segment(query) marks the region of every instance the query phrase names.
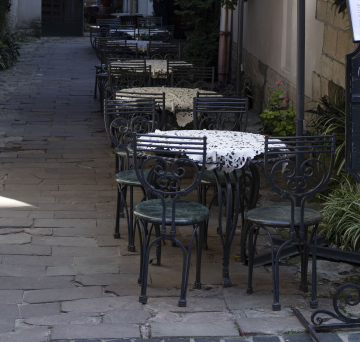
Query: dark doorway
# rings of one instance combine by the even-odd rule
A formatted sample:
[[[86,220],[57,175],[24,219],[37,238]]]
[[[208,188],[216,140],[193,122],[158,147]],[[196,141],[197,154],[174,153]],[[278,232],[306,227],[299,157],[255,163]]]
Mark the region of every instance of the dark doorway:
[[[42,36],[83,36],[83,0],[42,0]]]

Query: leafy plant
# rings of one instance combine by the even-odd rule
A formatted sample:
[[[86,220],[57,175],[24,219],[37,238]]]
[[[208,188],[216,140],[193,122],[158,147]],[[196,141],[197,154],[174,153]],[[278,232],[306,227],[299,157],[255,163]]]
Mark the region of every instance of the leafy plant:
[[[316,115],[310,124],[313,126],[317,134],[325,135],[336,134],[335,166],[336,174],[339,175],[344,171],[345,163],[345,101],[342,95],[335,94],[333,101],[327,96],[323,96],[319,101],[316,109],[306,111]]]
[[[346,176],[341,181],[337,181],[339,186],[327,196],[323,196],[324,203],[321,211],[324,216],[324,225],[321,233],[326,235],[328,241],[339,246],[339,248],[360,252],[360,194],[357,183],[350,176]]]
[[[277,89],[268,95],[269,98],[267,103],[266,108],[260,115],[260,122],[261,126],[260,130],[265,133],[278,136],[283,136],[294,135],[296,130],[294,120],[295,116],[295,112],[292,108],[288,107],[288,99],[283,96],[283,90]],[[277,82],[278,89],[282,83],[283,82]]]
[[[18,50],[20,48],[16,40],[16,34],[6,34],[2,36],[0,34],[0,70],[2,70],[6,69],[10,67],[17,61],[17,57],[20,55]]]
[[[198,59],[204,59],[209,67],[217,64],[220,21],[220,2],[213,0],[174,0],[174,4],[176,7],[175,13],[182,16],[182,23],[185,27],[185,29],[191,32],[186,43],[183,56],[187,59],[191,60]]]

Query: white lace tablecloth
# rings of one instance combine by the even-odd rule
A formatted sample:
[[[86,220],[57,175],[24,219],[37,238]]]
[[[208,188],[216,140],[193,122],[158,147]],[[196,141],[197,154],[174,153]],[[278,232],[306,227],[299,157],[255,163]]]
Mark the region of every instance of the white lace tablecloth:
[[[176,113],[177,122],[180,127],[183,127],[187,124],[193,121],[193,98],[197,96],[197,92],[213,94],[217,93],[213,91],[207,91],[196,88],[185,88],[163,87],[138,87],[140,88],[128,89],[124,89],[120,90],[123,92],[150,93],[160,93],[165,92],[165,104],[166,110]]]
[[[191,137],[207,137],[207,161],[217,161],[223,164],[223,170],[226,172],[231,172],[236,169],[241,169],[245,164],[247,160],[251,160],[256,156],[264,153],[264,145],[265,137],[262,135],[243,132],[206,130],[182,130],[164,131],[156,130],[154,134],[160,134],[164,136],[176,136],[180,137],[184,136]],[[210,163],[208,169],[212,169],[216,167],[216,165]],[[285,146],[279,142],[279,147]]]

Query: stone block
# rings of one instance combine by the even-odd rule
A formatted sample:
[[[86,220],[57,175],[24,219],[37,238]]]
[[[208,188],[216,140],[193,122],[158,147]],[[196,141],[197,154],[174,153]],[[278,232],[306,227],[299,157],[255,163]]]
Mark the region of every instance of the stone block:
[[[150,312],[143,310],[137,310],[126,309],[122,310],[113,310],[106,313],[103,317],[103,322],[106,324],[115,324],[130,323],[145,324],[145,323],[151,316]]]
[[[6,289],[17,290],[15,289],[25,290],[42,289],[57,288],[61,287],[66,288],[73,287],[73,277],[67,277],[62,277],[1,277],[0,289]]]
[[[235,324],[231,322],[216,322],[181,322],[151,323],[151,333],[152,337],[169,337],[202,336],[238,336],[239,332]]]
[[[335,57],[336,55],[336,49],[337,37],[338,31],[331,26],[325,24],[324,29],[324,33],[323,50],[323,54],[325,54],[330,57]]]
[[[24,302],[29,303],[42,303],[74,300],[84,298],[93,298],[102,297],[102,289],[99,287],[82,287],[80,288],[58,288],[27,291],[24,294]]]
[[[0,290],[0,304],[17,304],[22,303],[23,291],[21,290]]]
[[[102,319],[101,314],[81,313],[60,313],[59,311],[55,314],[50,314],[42,316],[31,316],[28,318],[16,321],[16,325],[17,327],[29,325],[44,326],[49,326],[69,324],[102,324]]]
[[[69,228],[88,227],[86,228],[96,227],[96,221],[93,219],[87,219],[82,219],[35,219],[34,223],[34,227],[38,228],[45,227],[50,228],[48,227],[55,228],[57,227],[62,228]]]
[[[28,228],[32,227],[34,223],[33,220],[34,219],[22,218],[8,218],[4,217],[6,218],[2,218],[0,222],[0,228],[8,228],[17,227],[24,228]]]
[[[262,316],[261,323],[259,325],[259,317],[253,318],[237,318],[236,321],[240,328],[242,334],[246,336],[257,335],[275,335],[283,333],[287,331],[295,331],[299,332],[301,331],[305,331],[305,329],[300,322],[295,316],[291,317],[268,317]]]
[[[53,276],[70,275],[93,274],[104,274],[119,273],[119,269],[118,265],[95,265],[97,266],[91,265],[87,265],[89,266],[62,266],[48,267],[46,273],[47,276]]]
[[[94,247],[82,247],[84,246],[76,247],[71,247],[56,246],[52,247],[52,255],[55,256],[59,256],[57,255],[63,256],[63,255],[75,257],[73,256],[118,256],[120,255],[119,248],[117,247],[100,247],[102,248]]]
[[[0,254],[3,255],[51,255],[51,246],[37,246],[28,244],[26,245],[1,245],[0,243]]]
[[[324,0],[319,0],[318,2],[317,0],[316,11],[316,19],[322,22],[326,22],[327,20],[327,2],[323,1]]]
[[[114,284],[135,284],[136,286],[139,274],[138,273],[109,274],[105,274],[85,275],[76,275],[75,281],[85,286],[93,286],[95,285],[102,286]],[[137,272],[136,268],[134,271]]]
[[[138,300],[138,296],[129,296],[125,297],[109,297],[99,298],[81,299],[62,303],[62,312],[81,312],[90,313],[107,312],[113,310],[125,310],[130,308],[133,310],[140,310],[144,307]]]
[[[100,324],[96,325],[86,324],[68,324],[66,325],[55,325],[51,333],[51,339],[55,340],[64,339],[68,340],[77,339],[94,339],[99,338],[103,339],[126,338],[140,338],[140,330],[137,324]]]
[[[0,276],[3,277],[43,277],[45,276],[46,268],[45,266],[29,265],[8,265],[0,264]]]
[[[343,64],[345,64],[345,59],[346,55],[356,49],[356,45],[352,42],[352,38],[349,32],[350,31],[339,31],[338,33],[336,45],[336,53],[335,55],[337,60]]]
[[[31,241],[31,236],[27,234],[14,234],[12,235],[7,235],[1,236],[0,240],[0,244],[3,245],[18,245],[29,244]]]
[[[65,256],[60,257],[44,256],[34,256],[12,255],[5,255],[2,259],[2,264],[15,265],[36,265],[40,266],[41,265],[50,266],[63,265],[61,266],[69,265],[73,265],[73,258]]]
[[[13,332],[5,333],[1,333],[0,336],[0,341],[3,342],[28,342],[32,341],[41,342],[46,342],[48,341],[50,330],[46,327],[34,327],[32,328],[23,329]]]
[[[40,245],[61,246],[96,246],[96,240],[92,238],[78,237],[33,237],[32,240],[32,244],[35,245]]]
[[[60,314],[60,303],[46,303],[44,304],[35,304],[19,305],[20,314],[22,319],[32,318],[36,317],[40,317],[44,318],[44,317],[56,315]]]

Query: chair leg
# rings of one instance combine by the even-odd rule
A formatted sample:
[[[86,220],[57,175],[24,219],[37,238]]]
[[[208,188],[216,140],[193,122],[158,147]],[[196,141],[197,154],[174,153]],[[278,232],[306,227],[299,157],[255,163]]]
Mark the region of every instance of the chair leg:
[[[273,285],[273,292],[274,302],[272,306],[273,311],[280,311],[281,309],[281,305],[279,301],[279,271],[280,257],[283,250],[286,246],[290,244],[294,241],[293,239],[289,240],[288,240],[280,246],[275,255],[273,243],[271,238],[271,234],[264,228],[267,232],[271,242],[272,256],[272,263]]]
[[[121,193],[120,185],[118,184],[117,200],[116,209],[116,213],[115,228],[114,237],[115,239],[119,239],[120,237],[120,222],[121,208],[121,204],[122,200]]]
[[[95,81],[94,95],[93,98],[96,99],[97,97],[97,90],[98,84],[97,80],[97,76],[96,74]]]
[[[311,248],[312,250],[312,298],[310,302],[310,308],[315,309],[318,307],[317,294],[317,259],[316,255],[317,251],[317,236],[318,226],[317,224],[314,228],[315,232],[314,239],[313,238],[314,244]]]
[[[248,243],[249,256],[248,265],[248,286],[246,292],[248,294],[252,294],[253,292],[252,279],[253,273],[254,255],[255,253],[256,241],[259,230],[259,228],[255,226],[253,226],[249,228]],[[254,238],[254,229],[255,231],[255,241]]]
[[[128,221],[128,251],[133,252],[135,251],[135,246],[133,226],[133,201],[134,203],[133,194],[133,186],[130,186],[129,189],[130,196],[129,201],[129,210],[125,209],[127,213]],[[126,205],[126,200],[125,200],[124,204]],[[125,196],[124,199],[126,199],[127,198]],[[124,195],[126,196],[126,192]]]
[[[197,251],[196,260],[196,275],[195,284],[194,284],[197,289],[201,289],[202,288],[201,279],[201,261],[202,257],[203,241],[204,231],[206,227],[206,223],[204,222],[200,224],[199,229],[199,234],[195,234],[196,244],[196,253]]]
[[[306,243],[307,239],[308,231],[308,227],[304,227],[304,237],[302,238],[300,237],[299,249],[300,253],[301,267],[301,276],[300,289],[304,292],[308,292],[307,269],[308,271],[309,250],[309,248]]]
[[[151,248],[153,245],[162,240],[162,237],[154,239],[149,245],[150,246],[146,246],[147,242],[146,241],[146,236],[145,227],[143,223],[141,223],[142,227],[142,231],[143,239],[142,243],[143,253],[142,263],[141,276],[141,294],[139,298],[139,302],[146,304],[148,298],[146,294],[147,286],[148,270],[149,264],[149,260]]]
[[[247,263],[247,256],[246,249],[249,231],[249,230],[251,227],[251,225],[249,221],[247,220],[245,220],[244,224],[241,229],[240,244],[240,261],[244,264],[246,265]]]

